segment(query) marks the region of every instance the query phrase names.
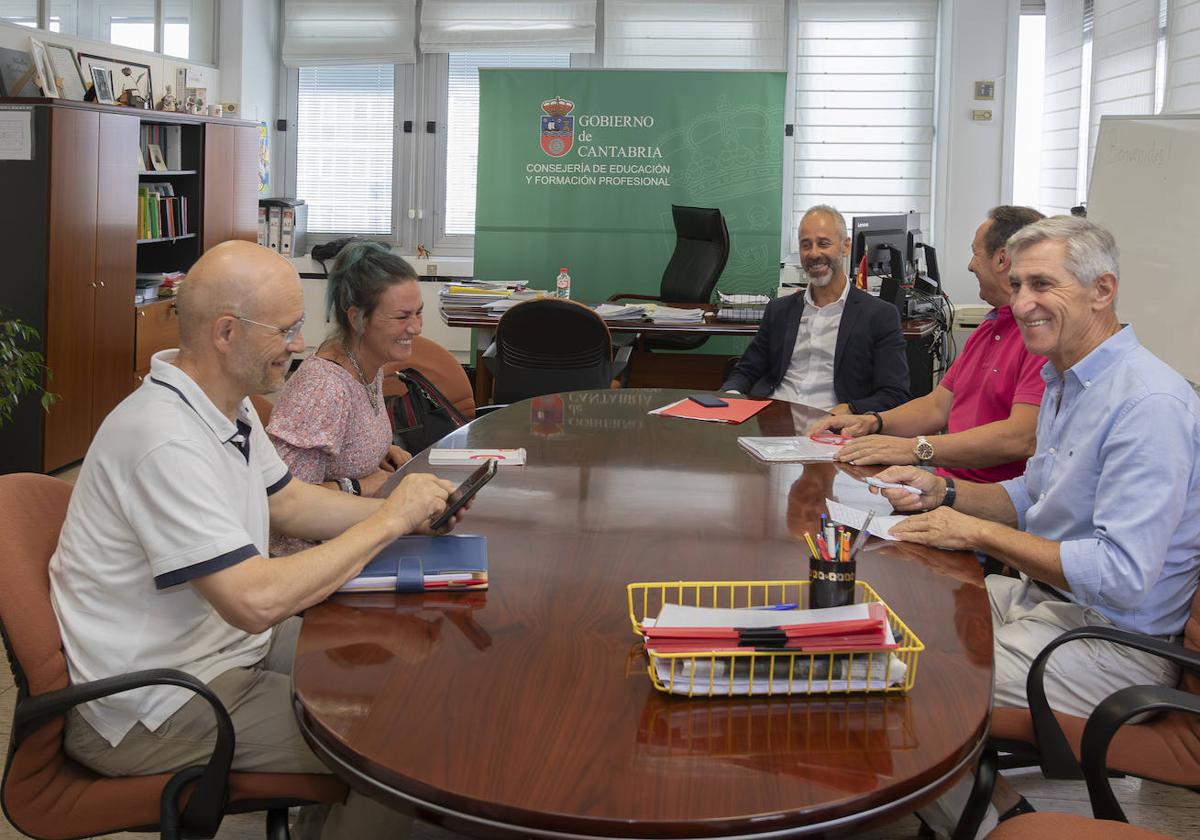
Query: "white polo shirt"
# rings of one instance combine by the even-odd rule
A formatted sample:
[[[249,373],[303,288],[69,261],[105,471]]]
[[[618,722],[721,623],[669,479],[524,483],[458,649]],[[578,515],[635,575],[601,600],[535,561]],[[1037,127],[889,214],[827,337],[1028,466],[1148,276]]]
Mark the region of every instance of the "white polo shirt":
[[[229,669],[254,664],[266,655],[270,633],[251,635],[228,624],[188,582],[257,555],[267,556],[269,529],[268,495],[284,487],[292,476],[268,439],[248,398],[239,408],[236,423],[224,416],[194,381],[173,363],[178,350],[155,353],[147,380],[105,418],[87,454],[73,492],[57,550],[50,562],[51,599],[59,621],[71,681],[78,683],[150,668],[178,668],[207,683]],[[152,732],[195,694],[174,687],[148,687],[98,700],[79,708],[84,718],[115,747],[139,720]]]
[[[838,299],[821,307],[812,298],[811,284],[805,292],[804,311],[800,320],[791,360],[783,378],[772,394],[772,398],[824,409],[833,408],[838,402],[834,388],[834,364],[837,340],[850,286],[848,279]]]

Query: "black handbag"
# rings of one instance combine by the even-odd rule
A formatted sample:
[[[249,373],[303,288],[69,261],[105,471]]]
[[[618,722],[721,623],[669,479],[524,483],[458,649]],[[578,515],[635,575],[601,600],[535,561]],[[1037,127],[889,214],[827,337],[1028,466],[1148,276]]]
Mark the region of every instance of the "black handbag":
[[[393,443],[414,455],[435,444],[447,435],[466,424],[468,420],[440,390],[419,371],[413,368],[407,368],[396,372],[396,376],[407,385],[407,394],[387,396],[385,400],[393,430]]]

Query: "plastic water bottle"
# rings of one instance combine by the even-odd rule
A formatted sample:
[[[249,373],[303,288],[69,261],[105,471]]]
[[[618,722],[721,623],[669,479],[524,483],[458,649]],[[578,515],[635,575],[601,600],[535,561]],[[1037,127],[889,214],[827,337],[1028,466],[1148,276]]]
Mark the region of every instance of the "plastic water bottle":
[[[571,278],[566,267],[562,267],[556,279],[555,286],[555,296],[559,298],[570,299],[570,294]]]

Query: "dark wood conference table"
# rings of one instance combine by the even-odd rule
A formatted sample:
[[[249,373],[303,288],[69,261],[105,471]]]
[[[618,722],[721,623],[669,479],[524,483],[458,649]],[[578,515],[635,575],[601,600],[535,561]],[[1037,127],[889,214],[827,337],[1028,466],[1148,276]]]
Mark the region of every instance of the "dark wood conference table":
[[[808,567],[801,534],[814,529],[835,484],[856,480],[830,464],[763,465],[735,444],[740,435],[786,435],[802,429],[821,412],[778,402],[738,427],[647,415],[687,392],[650,389],[576,392],[517,403],[469,423],[442,444],[454,447],[525,447],[527,466],[502,466],[458,530],[487,536],[491,589],[462,595],[342,595],[307,610],[294,665],[295,711],[311,744],[348,783],[389,804],[449,828],[482,837],[769,837],[846,834],[895,819],[934,797],[973,767],[987,733],[992,682],[992,637],[988,601],[974,556],[873,539],[859,556],[858,570],[925,643],[914,688],[908,695],[692,699],[655,692],[627,616],[625,585],[635,581],[805,578]],[[435,473],[459,481],[470,468],[437,467]],[[418,456],[407,470],[429,471],[425,456]]]
[[[758,330],[759,322],[716,320],[717,307],[711,304],[669,303],[670,307],[705,310],[703,322],[684,324],[657,324],[647,321],[614,320],[605,322],[612,333],[666,334],[679,334],[752,338]],[[481,357],[492,343],[501,316],[477,311],[448,311],[439,306],[439,313],[443,322],[449,326],[475,329],[475,400],[477,405],[487,405],[491,401],[492,377]],[[902,332],[907,343],[919,342],[935,333],[936,325],[932,320],[902,320]],[[670,384],[678,384],[679,370],[672,370]],[[716,388],[721,382],[718,374],[717,381],[710,384],[709,388]],[[704,388],[696,384],[697,391]]]

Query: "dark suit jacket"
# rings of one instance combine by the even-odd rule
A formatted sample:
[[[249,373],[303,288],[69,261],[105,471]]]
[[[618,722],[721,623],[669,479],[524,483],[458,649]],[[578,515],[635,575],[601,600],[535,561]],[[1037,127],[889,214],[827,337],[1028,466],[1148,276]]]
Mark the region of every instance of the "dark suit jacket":
[[[854,413],[889,410],[909,400],[909,374],[898,309],[851,285],[840,322],[834,358],[834,391],[838,401],[850,404]],[[783,379],[791,362],[800,321],[805,311],[804,295],[798,292],[773,300],[768,304],[756,335],[721,388],[757,397],[768,397]]]

